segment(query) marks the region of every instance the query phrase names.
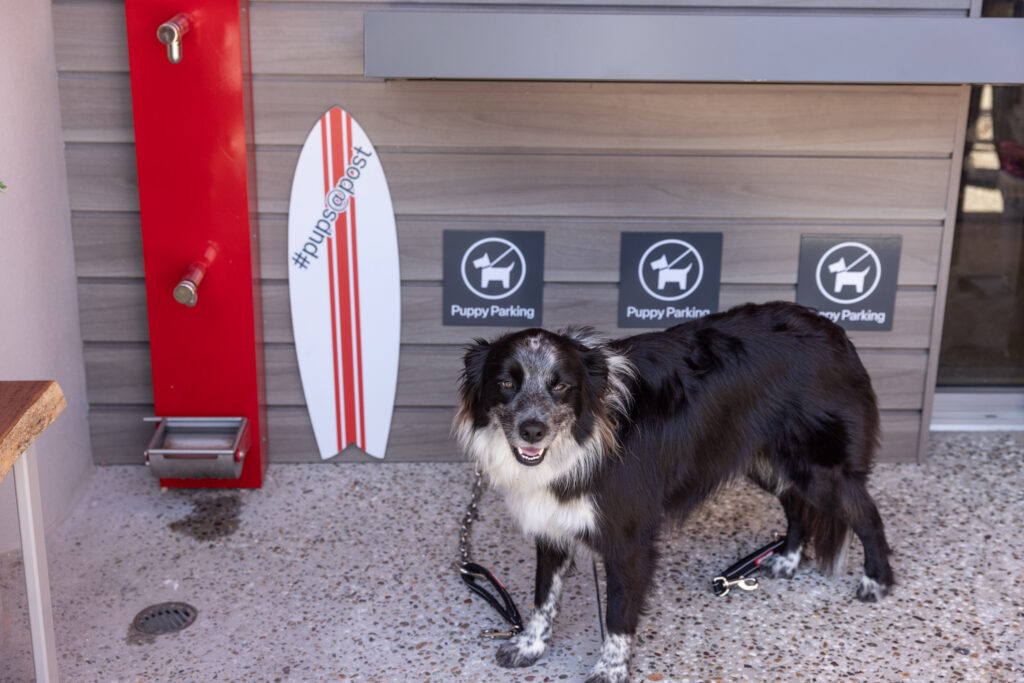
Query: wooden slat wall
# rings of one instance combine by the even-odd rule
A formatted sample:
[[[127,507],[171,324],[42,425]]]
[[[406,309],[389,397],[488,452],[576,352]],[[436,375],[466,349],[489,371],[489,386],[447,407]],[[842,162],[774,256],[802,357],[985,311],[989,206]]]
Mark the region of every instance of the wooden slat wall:
[[[403,323],[398,399],[387,457],[390,461],[459,459],[448,437],[461,345],[473,336],[497,333],[500,329],[441,326],[440,235],[444,229],[546,230],[544,324],[550,326],[584,322],[616,334],[616,312],[619,233],[623,230],[724,232],[722,305],[793,298],[800,233],[900,234],[903,241],[894,330],[888,333],[851,333],[875,382],[883,413],[885,460],[916,458],[929,363],[936,351],[932,331],[961,91],[956,87],[920,87],[691,84],[384,81],[362,78],[362,13],[375,2],[252,2],[251,23],[271,460],[282,462],[317,460],[297,371],[288,304],[285,245],[287,196],[301,141],[324,108],[340,103],[360,121],[381,153],[396,207],[402,270]],[[94,453],[101,462],[139,462],[150,431],[140,420],[153,409],[123,6],[116,2],[63,0],[53,6]],[[571,10],[574,5],[663,7],[674,12],[755,11],[908,14],[965,14],[970,0],[762,0],[560,0],[557,6],[537,0],[546,9]],[[342,460],[366,460],[361,453],[347,452]]]

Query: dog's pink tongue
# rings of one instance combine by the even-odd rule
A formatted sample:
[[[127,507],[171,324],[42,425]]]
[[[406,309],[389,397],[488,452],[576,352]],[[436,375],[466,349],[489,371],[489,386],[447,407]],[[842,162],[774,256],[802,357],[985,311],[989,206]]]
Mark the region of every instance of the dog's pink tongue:
[[[535,457],[540,454],[542,449],[535,448],[524,447],[520,449],[523,455],[530,457]]]

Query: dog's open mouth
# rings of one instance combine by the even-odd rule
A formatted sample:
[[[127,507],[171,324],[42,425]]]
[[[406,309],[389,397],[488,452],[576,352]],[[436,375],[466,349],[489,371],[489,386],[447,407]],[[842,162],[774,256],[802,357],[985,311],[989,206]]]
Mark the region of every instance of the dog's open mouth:
[[[517,460],[522,464],[529,466],[534,466],[539,464],[543,459],[547,450],[546,448],[524,447],[513,446],[513,452]]]

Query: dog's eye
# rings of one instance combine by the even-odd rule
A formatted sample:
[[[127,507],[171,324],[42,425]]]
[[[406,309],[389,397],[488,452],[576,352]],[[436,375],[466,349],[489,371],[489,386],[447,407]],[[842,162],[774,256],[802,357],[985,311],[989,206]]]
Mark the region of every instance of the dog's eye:
[[[504,380],[500,382],[500,383],[503,388],[510,390],[514,388],[514,385],[512,381],[508,380]]]
[[[551,391],[560,393],[565,391],[569,389],[569,384],[562,382],[557,383],[552,389]]]

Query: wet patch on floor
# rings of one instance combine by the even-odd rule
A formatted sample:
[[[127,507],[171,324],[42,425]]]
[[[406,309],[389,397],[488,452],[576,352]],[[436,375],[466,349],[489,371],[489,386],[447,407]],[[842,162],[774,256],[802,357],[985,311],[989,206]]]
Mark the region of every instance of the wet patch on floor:
[[[129,625],[125,641],[128,645],[140,646],[153,645],[156,641],[156,636],[154,635],[144,633],[136,629],[134,625]]]
[[[200,497],[193,501],[193,511],[187,516],[169,524],[169,528],[173,531],[190,536],[200,541],[208,541],[234,534],[239,528],[241,505],[241,499],[238,493],[208,497]]]

